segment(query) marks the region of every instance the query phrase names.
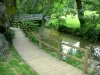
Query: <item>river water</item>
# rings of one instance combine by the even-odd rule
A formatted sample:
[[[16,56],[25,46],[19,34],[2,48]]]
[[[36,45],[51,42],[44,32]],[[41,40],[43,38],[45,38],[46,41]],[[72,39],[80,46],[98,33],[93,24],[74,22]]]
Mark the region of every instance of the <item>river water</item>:
[[[51,45],[55,47],[56,47],[60,46],[58,44],[58,40],[62,40],[60,41],[63,42],[77,47],[84,48],[88,49],[92,54],[94,58],[97,57],[98,58],[97,61],[99,59],[100,61],[100,42],[90,42],[87,40],[85,40],[79,37],[64,33],[59,33],[58,31],[51,29],[45,29],[44,28],[43,33],[44,38],[45,36],[44,41]],[[70,48],[64,45],[62,45],[62,49],[63,48],[66,49],[64,48],[68,49]]]

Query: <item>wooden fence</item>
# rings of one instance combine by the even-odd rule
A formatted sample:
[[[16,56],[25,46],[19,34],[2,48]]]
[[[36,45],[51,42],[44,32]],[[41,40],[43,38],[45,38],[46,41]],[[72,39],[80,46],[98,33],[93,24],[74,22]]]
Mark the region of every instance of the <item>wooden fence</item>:
[[[62,57],[62,56],[66,56],[70,58],[78,61],[83,63],[83,73],[86,73],[88,69],[88,50],[83,48],[81,48],[74,46],[61,42],[61,40],[57,41],[59,40],[56,40],[54,38],[50,38],[46,36],[44,37],[51,39],[54,39],[56,41],[60,42],[59,43],[59,48],[55,48],[55,47],[43,41],[42,42],[43,34],[42,36],[40,32],[40,34],[33,33],[35,32],[30,32],[30,33],[26,31],[25,32],[29,35],[34,35],[39,42],[40,49],[41,47],[42,49],[42,44],[46,45],[47,47],[51,48],[56,51],[59,55],[59,58],[61,61]],[[61,46],[61,45],[65,45],[76,49],[79,50],[84,53],[84,55],[83,59],[76,57],[73,56],[68,54],[63,53],[61,49],[62,49]]]

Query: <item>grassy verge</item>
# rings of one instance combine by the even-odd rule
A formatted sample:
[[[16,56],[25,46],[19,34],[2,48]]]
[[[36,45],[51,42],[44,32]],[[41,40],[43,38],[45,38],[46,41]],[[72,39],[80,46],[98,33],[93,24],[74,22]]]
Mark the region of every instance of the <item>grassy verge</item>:
[[[9,54],[10,58],[9,56],[9,60],[5,61],[0,61],[0,75],[39,75],[34,71],[33,73],[33,71],[28,64],[24,62],[24,61],[16,51],[14,47],[12,46],[14,45],[10,45],[10,49]]]

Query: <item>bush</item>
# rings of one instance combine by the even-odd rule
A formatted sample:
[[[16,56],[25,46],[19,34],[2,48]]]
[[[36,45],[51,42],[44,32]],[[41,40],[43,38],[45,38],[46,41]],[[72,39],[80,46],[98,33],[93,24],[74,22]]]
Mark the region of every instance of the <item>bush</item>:
[[[78,35],[84,37],[84,38],[89,40],[92,41],[97,41],[98,40],[100,31],[96,29],[97,25],[99,21],[99,20],[98,16],[94,15],[90,15],[92,16],[87,16],[85,17],[85,21],[84,28],[80,28],[76,33],[77,34],[78,32]]]
[[[11,42],[14,37],[15,34],[13,30],[10,30],[4,33],[4,34],[6,38],[8,41],[9,42]]]

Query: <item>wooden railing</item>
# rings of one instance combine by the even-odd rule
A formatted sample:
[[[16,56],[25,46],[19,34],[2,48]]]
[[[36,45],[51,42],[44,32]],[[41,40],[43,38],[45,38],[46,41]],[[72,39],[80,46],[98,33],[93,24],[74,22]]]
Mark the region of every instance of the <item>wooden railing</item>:
[[[24,21],[29,20],[42,20],[43,16],[43,14],[19,14],[14,16],[14,20]]]
[[[33,32],[28,33],[30,32],[24,31],[29,35],[34,35],[39,42],[40,49],[41,47],[42,49],[42,44],[46,45],[47,47],[51,48],[56,51],[59,55],[59,58],[61,61],[62,57],[62,56],[66,56],[70,58],[78,61],[83,63],[83,75],[87,72],[88,66],[88,50],[83,48],[81,48],[67,44],[63,42],[60,41],[62,40],[57,41],[59,40],[55,40],[55,39],[50,37],[50,38],[46,36],[44,37],[40,34],[37,34]],[[79,50],[84,53],[84,58],[83,59],[76,57],[73,56],[68,54],[63,53],[62,50],[61,45],[65,45],[76,49]],[[46,43],[47,42],[42,41],[42,38],[45,38],[45,37],[51,39],[52,39],[58,42],[59,44],[59,48],[55,48],[55,47],[51,45]]]

